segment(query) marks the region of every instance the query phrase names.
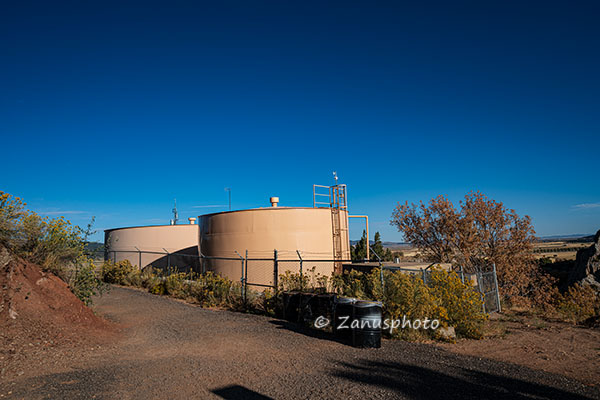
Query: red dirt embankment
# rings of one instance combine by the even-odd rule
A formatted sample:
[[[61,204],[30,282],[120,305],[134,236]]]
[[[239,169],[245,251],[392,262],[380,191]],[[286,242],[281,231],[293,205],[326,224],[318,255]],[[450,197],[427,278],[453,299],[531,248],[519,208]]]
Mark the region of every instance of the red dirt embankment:
[[[105,340],[116,332],[114,324],[98,317],[73,294],[66,283],[51,273],[44,272],[37,266],[10,255],[6,249],[0,248],[0,376],[8,371],[11,360],[42,356],[44,349],[64,345],[74,345],[85,342],[91,344],[98,343]]]

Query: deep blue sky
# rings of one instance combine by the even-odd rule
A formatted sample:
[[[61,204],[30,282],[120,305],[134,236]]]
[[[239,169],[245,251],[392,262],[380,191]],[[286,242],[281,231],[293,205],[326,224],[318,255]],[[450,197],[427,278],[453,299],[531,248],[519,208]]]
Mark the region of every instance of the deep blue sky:
[[[283,206],[312,206],[312,184],[331,184],[333,169],[348,186],[351,214],[370,214],[372,232],[381,230],[384,240],[397,241],[403,239],[388,222],[396,202],[427,200],[442,193],[457,201],[470,190],[479,190],[532,218],[539,235],[590,233],[600,228],[600,189],[598,168],[600,138],[600,2],[418,2],[299,2],[263,1],[217,2],[17,2],[4,3],[0,18],[0,128],[3,165],[0,174],[0,189],[25,198],[32,209],[53,216],[62,214],[82,226],[94,214],[99,228],[169,222],[173,200],[176,196],[182,218],[226,209],[227,195],[223,187],[231,187],[234,209],[268,205],[269,196],[278,195]],[[362,226],[354,221],[351,236],[360,237]]]

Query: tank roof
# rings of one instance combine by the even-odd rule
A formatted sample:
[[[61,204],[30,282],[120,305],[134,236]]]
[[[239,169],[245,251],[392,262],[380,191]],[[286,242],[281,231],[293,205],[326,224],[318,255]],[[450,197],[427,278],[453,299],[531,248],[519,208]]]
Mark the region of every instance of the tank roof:
[[[256,211],[271,211],[296,209],[319,210],[325,209],[326,211],[331,209],[327,207],[288,207],[282,206],[274,207],[268,206],[266,207],[254,208],[248,209],[225,211],[200,215],[200,217],[213,216],[215,215],[226,214],[243,212]]]
[[[105,229],[104,232],[108,232],[118,230],[126,229],[143,228],[147,228],[168,227],[185,227],[194,226],[198,227],[198,225],[196,224],[181,224],[173,225],[169,224],[165,224],[163,225],[153,225],[135,226],[119,227],[117,228]]]

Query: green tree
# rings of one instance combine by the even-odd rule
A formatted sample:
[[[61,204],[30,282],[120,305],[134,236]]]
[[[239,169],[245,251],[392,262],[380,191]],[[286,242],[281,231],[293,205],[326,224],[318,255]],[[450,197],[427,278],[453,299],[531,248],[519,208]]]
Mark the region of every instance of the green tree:
[[[361,262],[365,260],[366,258],[366,242],[367,244],[366,232],[367,231],[363,230],[363,234],[360,240],[353,247],[351,256],[352,260],[353,261],[357,262]]]
[[[393,261],[394,257],[392,252],[388,248],[384,248],[381,238],[380,232],[376,232],[374,236],[374,242],[371,248],[372,252],[370,256],[371,261],[377,261],[377,258],[373,252],[377,254],[381,259],[383,261]]]

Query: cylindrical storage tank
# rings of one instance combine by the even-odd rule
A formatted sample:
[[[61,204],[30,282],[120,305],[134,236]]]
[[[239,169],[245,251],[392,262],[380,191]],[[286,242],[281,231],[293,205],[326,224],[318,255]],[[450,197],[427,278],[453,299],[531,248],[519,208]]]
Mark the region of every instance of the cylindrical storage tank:
[[[353,318],[358,326],[358,327],[352,330],[352,343],[354,347],[365,348],[381,348],[381,342],[382,310],[382,303],[370,301],[358,301],[353,304]]]
[[[342,341],[350,342],[352,339],[352,331],[350,327],[353,319],[353,305],[357,300],[353,298],[340,297],[336,299],[333,316],[333,332],[336,338]]]
[[[199,247],[202,254],[207,258],[203,260],[203,269],[216,272],[234,281],[240,281],[243,276],[243,265],[240,260],[248,251],[247,272],[247,284],[256,288],[275,285],[275,277],[287,272],[300,273],[300,261],[297,250],[305,261],[302,266],[305,273],[314,267],[317,274],[330,276],[334,269],[334,227],[332,222],[335,214],[328,208],[311,208],[271,207],[218,213],[199,216],[200,234]],[[350,258],[349,241],[338,239],[336,251],[346,260]],[[347,211],[339,210],[339,219],[347,221]],[[272,262],[277,249],[277,263]],[[347,232],[343,232],[341,237],[347,237]],[[344,221],[340,226],[348,226]]]
[[[165,269],[170,267],[185,271],[194,270],[199,272],[200,264],[198,254],[198,225],[171,225],[128,227],[105,230],[105,260],[110,260],[116,262],[127,260],[133,265],[143,268],[150,265],[156,268]]]

